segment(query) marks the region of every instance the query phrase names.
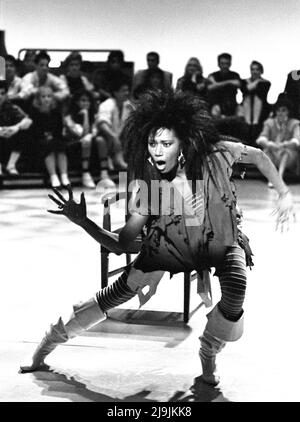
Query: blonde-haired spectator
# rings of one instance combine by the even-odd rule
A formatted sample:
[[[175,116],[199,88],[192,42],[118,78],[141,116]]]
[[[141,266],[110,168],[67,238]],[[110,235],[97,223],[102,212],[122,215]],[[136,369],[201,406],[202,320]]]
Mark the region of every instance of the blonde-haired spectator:
[[[62,115],[56,104],[53,91],[50,87],[40,87],[36,93],[30,115],[33,121],[32,130],[33,140],[38,144],[38,148],[44,162],[50,178],[51,187],[59,188],[61,184],[66,187],[71,184],[70,183],[67,172],[67,167],[66,144],[63,138],[63,126]],[[59,180],[56,169],[57,167],[61,178]]]
[[[199,96],[204,100],[207,100],[207,87],[211,82],[203,76],[203,69],[199,59],[195,57],[191,57],[188,61],[185,67],[185,71],[183,76],[179,78],[177,82],[176,89],[177,90]]]

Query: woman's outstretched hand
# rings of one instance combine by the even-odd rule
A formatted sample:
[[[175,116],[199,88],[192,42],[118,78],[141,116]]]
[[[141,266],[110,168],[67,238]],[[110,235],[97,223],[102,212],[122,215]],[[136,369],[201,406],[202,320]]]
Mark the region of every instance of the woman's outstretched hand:
[[[290,223],[296,221],[296,215],[294,209],[292,196],[288,190],[285,194],[279,196],[277,200],[276,206],[272,214],[276,216],[276,230],[280,229],[281,233],[282,232],[289,230]]]
[[[78,225],[82,225],[87,218],[86,207],[86,203],[84,193],[81,193],[80,203],[76,203],[73,198],[73,192],[71,187],[67,187],[69,197],[67,201],[62,194],[61,194],[57,188],[53,188],[54,193],[56,194],[57,198],[50,194],[48,195],[50,199],[58,205],[59,210],[46,210],[50,213],[55,214],[64,215],[71,221]]]

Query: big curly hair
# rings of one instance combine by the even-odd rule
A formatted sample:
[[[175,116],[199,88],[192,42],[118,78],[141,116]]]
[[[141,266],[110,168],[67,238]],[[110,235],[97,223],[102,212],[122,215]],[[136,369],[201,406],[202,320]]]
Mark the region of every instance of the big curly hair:
[[[134,109],[127,120],[122,135],[126,145],[126,158],[128,163],[130,178],[146,180],[150,177],[155,178],[160,178],[154,168],[150,169],[151,175],[149,175],[148,150],[148,141],[160,128],[173,129],[180,140],[182,151],[186,161],[185,168],[186,174],[189,180],[200,180],[203,176],[203,168],[207,166],[206,156],[213,151],[214,146],[221,138],[207,110],[204,102],[198,97],[180,93],[172,92],[164,93],[160,91],[148,91],[134,104]]]

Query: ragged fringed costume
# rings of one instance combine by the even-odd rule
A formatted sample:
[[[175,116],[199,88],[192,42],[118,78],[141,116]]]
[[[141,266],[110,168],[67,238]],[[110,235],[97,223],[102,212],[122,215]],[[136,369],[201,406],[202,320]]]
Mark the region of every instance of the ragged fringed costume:
[[[198,292],[207,306],[211,306],[211,293],[209,272],[212,266],[216,268],[216,275],[222,274],[222,269],[227,249],[234,246],[239,246],[246,252],[246,264],[252,266],[251,251],[247,238],[238,227],[241,219],[241,215],[236,206],[235,186],[231,179],[232,166],[240,157],[243,152],[244,146],[239,143],[233,144],[227,141],[219,141],[208,160],[210,170],[214,172],[214,182],[211,178],[208,171],[204,171],[203,182],[198,187],[198,196],[193,196],[193,192],[185,189],[185,199],[187,204],[190,200],[193,209],[199,209],[198,215],[183,207],[184,214],[178,215],[171,209],[167,215],[153,215],[153,210],[161,209],[161,204],[157,206],[155,200],[149,200],[149,207],[144,207],[139,203],[135,210],[150,217],[145,230],[141,252],[135,261],[126,271],[130,274],[127,279],[127,283],[133,290],[138,292],[141,305],[145,303],[154,293],[164,271],[168,271],[172,275],[179,272],[196,270],[198,274]],[[180,181],[179,186],[189,187],[184,169],[178,169],[173,180],[165,182],[176,188],[176,178]],[[151,288],[145,296],[142,291],[146,284]],[[149,187],[149,197],[152,191]],[[136,276],[134,270],[138,270]],[[146,163],[147,168],[151,165]]]
[[[243,307],[246,285],[246,265],[252,266],[251,253],[247,238],[238,227],[240,216],[237,210],[235,187],[231,178],[233,164],[239,161],[244,153],[244,145],[220,137],[199,98],[178,94],[149,93],[138,103],[125,125],[124,136],[127,141],[127,159],[129,167],[129,181],[137,181],[136,199],[141,193],[141,181],[146,183],[149,194],[144,202],[141,198],[131,202],[134,211],[149,216],[144,232],[141,251],[117,281],[97,293],[96,298],[74,307],[74,316],[64,326],[60,320],[45,338],[45,343],[36,353],[47,354],[58,344],[78,333],[103,319],[107,310],[127,301],[138,294],[142,306],[155,292],[158,284],[165,272],[172,274],[188,270],[196,270],[198,274],[198,291],[207,306],[212,306],[209,273],[211,268],[215,268],[221,286],[221,300],[207,316],[208,322],[200,339],[201,347],[199,352],[203,369],[203,380],[216,385],[218,381],[215,372],[215,356],[224,346],[227,341],[237,340],[243,333]],[[161,128],[172,129],[181,143],[183,157],[169,174],[162,175],[149,159],[148,142]],[[153,206],[161,211],[164,195],[160,195],[156,201],[150,196],[152,181],[172,184],[174,194],[168,210],[153,213]],[[183,202],[183,213],[178,212],[176,206],[178,198]],[[142,291],[147,284],[150,288],[145,296]]]

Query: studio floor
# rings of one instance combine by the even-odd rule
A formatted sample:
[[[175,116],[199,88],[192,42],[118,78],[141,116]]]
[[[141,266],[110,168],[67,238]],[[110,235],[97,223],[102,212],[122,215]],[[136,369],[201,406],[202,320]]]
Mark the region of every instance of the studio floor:
[[[290,227],[289,233],[275,232],[275,221],[271,213],[276,195],[262,180],[242,180],[237,182],[239,202],[245,216],[244,231],[250,238],[256,264],[248,274],[248,284],[245,305],[245,333],[238,342],[229,343],[218,357],[218,368],[222,382],[215,388],[205,385],[201,380],[201,369],[198,355],[199,339],[206,322],[206,314],[210,309],[203,306],[193,281],[191,289],[191,316],[188,324],[182,323],[183,297],[183,277],[179,274],[170,279],[169,274],[165,275],[154,297],[140,310],[136,298],[110,313],[108,319],[82,335],[57,348],[48,358],[49,371],[19,374],[19,366],[28,362],[33,351],[51,322],[55,322],[60,314],[72,309],[74,303],[91,297],[100,287],[100,260],[99,245],[82,230],[63,217],[50,214],[45,211],[52,207],[44,189],[4,190],[0,192],[1,265],[0,350],[0,401],[5,402],[252,402],[300,402],[299,317],[300,278],[298,269],[300,232],[300,184],[291,184],[298,221]],[[96,191],[86,191],[88,216],[101,225],[100,194]],[[123,208],[114,208],[112,215],[113,227],[119,227],[123,221]],[[219,301],[218,279],[212,278],[213,302]],[[111,268],[124,264],[124,257],[111,255]],[[79,198],[81,188],[75,188],[75,197]]]

